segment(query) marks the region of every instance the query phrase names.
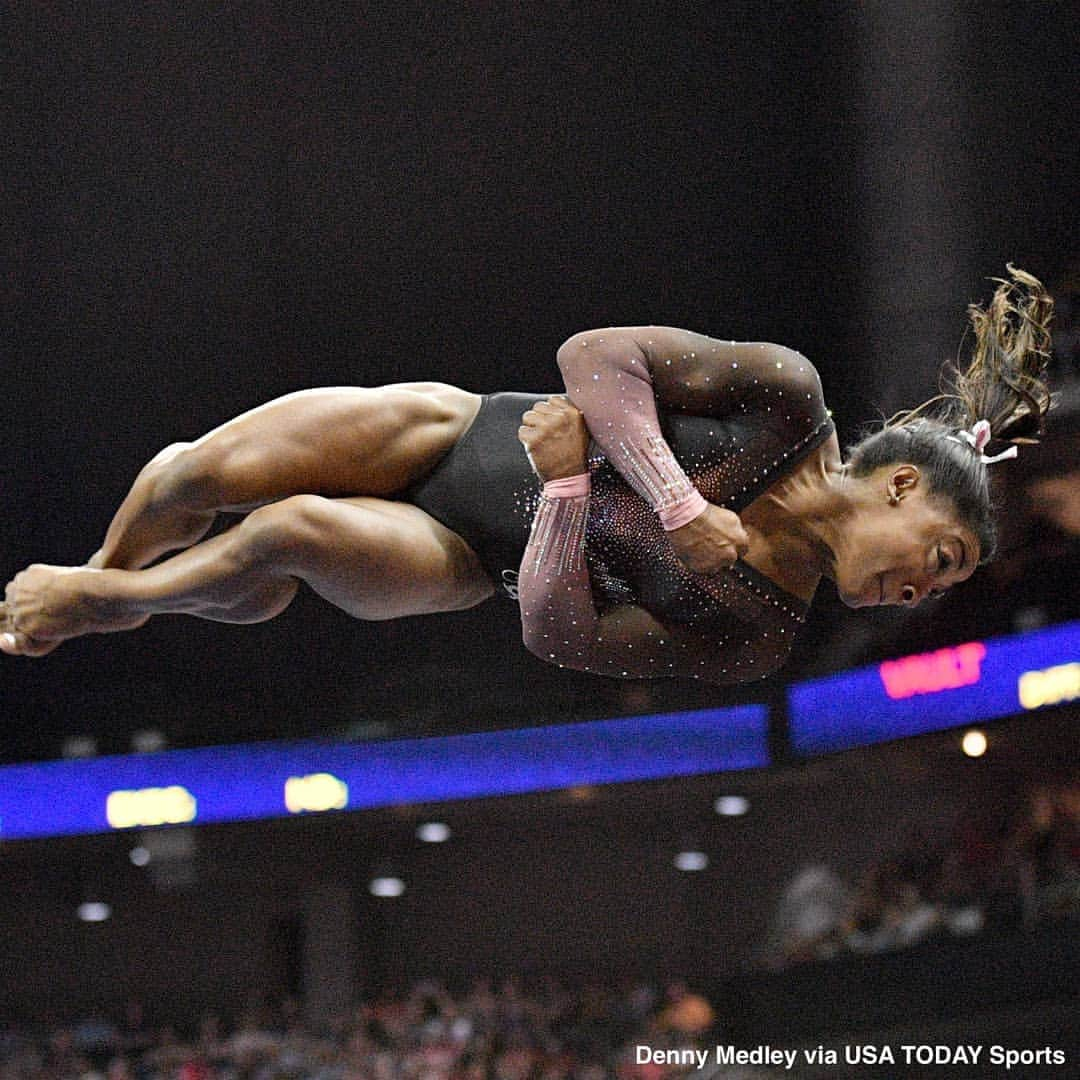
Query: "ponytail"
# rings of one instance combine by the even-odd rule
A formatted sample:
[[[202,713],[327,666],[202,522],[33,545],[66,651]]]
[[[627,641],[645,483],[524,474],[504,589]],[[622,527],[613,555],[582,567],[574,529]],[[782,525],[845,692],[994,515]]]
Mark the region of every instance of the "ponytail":
[[[1049,327],[1054,307],[1053,301],[1036,277],[1007,264],[1012,281],[1001,280],[987,308],[972,304],[967,311],[976,338],[966,371],[954,373],[955,394],[963,417],[972,423],[984,419],[989,422],[992,439],[1021,443],[1035,442],[1043,430],[1043,419],[1051,406],[1051,395],[1042,379],[1050,358],[1051,338]]]

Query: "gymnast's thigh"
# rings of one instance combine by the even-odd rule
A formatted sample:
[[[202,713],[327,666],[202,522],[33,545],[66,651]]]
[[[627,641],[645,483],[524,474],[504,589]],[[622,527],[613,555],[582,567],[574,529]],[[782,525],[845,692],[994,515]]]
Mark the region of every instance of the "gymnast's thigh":
[[[283,569],[306,582],[319,595],[355,617],[374,620],[465,609],[477,605],[494,594],[494,586],[475,553],[461,537],[414,505],[370,497],[326,498],[302,497],[281,503],[283,511],[298,519],[287,526],[298,539],[288,546]]]
[[[183,448],[171,463],[184,488],[202,495],[204,501],[218,509],[244,510],[296,494],[313,493],[331,497],[396,495],[428,473],[467,431],[480,407],[481,397],[442,383],[406,383],[373,388],[333,387],[301,391],[276,399],[236,417]]]

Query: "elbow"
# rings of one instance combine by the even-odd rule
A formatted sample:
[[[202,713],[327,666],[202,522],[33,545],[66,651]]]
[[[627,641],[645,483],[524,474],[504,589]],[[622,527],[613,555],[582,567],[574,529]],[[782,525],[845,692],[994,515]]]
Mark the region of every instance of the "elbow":
[[[576,665],[570,655],[565,655],[553,648],[551,642],[538,635],[533,635],[526,631],[523,635],[523,643],[528,652],[538,659],[548,664],[564,668],[575,668],[586,670],[585,666],[579,661]]]
[[[614,327],[606,331],[599,329],[593,329],[576,332],[567,338],[559,347],[556,354],[558,363],[572,362],[575,357],[587,356],[593,351],[607,344],[606,338],[618,332]]]
[[[529,627],[523,625],[522,638],[522,642],[526,650],[534,656],[540,659],[545,659],[542,650],[542,643],[539,639],[539,635],[530,632]]]
[[[575,368],[581,365],[595,367],[597,360],[609,361],[614,357],[632,356],[636,359],[643,359],[645,353],[630,327],[610,326],[605,329],[584,330],[567,338],[555,352],[555,361],[561,369]]]
[[[527,612],[523,607],[522,611],[523,615],[521,626],[521,639],[526,650],[534,656],[547,662],[554,662],[549,638],[541,632],[540,627],[527,617]]]
[[[589,653],[582,642],[579,650],[572,642],[564,641],[556,635],[542,633],[539,628],[523,624],[522,629],[522,643],[528,652],[545,663],[562,668],[584,671],[591,670]]]
[[[595,371],[598,366],[624,366],[638,362],[645,363],[645,353],[632,333],[626,328],[612,327],[581,332],[571,336],[557,349],[556,362],[569,387],[570,381],[586,372]]]
[[[573,378],[585,368],[591,359],[595,362],[595,351],[587,333],[581,333],[568,338],[558,349],[556,355],[556,363],[562,375],[568,386]]]

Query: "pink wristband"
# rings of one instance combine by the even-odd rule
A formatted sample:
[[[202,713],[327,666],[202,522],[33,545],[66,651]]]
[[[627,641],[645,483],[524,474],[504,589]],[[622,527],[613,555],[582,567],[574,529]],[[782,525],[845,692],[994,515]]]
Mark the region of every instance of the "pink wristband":
[[[591,490],[590,477],[588,473],[582,473],[574,476],[547,481],[544,485],[542,491],[543,497],[551,499],[581,497],[589,495]]]
[[[690,495],[674,505],[658,511],[658,516],[665,531],[672,531],[685,525],[705,512],[709,504],[698,491],[694,490]]]

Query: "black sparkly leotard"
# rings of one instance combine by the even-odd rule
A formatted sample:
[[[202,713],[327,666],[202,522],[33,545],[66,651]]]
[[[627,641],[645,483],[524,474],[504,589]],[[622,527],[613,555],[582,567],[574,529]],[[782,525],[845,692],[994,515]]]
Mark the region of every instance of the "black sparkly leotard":
[[[472,547],[503,596],[517,597],[518,571],[540,496],[539,484],[517,434],[523,413],[548,395],[507,392],[486,395],[471,426],[433,470],[403,496],[461,536]]]
[[[592,494],[586,499],[545,499],[516,433],[523,413],[544,395],[504,393],[487,396],[471,428],[434,470],[405,497],[457,532],[472,546],[502,593],[520,599],[526,640],[532,650],[552,662],[613,675],[646,676],[681,675],[734,683],[766,675],[784,661],[808,606],[742,561],[721,575],[694,575],[675,556],[656,510],[698,491],[710,502],[739,512],[826,440],[834,431],[813,366],[801,355],[774,345],[722,343],[738,359],[710,365],[706,394],[688,397],[653,374],[647,378],[662,409],[673,398],[678,406],[704,406],[712,415],[662,411],[651,430],[647,399],[627,396],[638,388],[623,385],[600,401],[577,397],[595,440],[588,459]],[[615,368],[599,365],[607,380],[639,379],[647,365],[629,360]],[[575,397],[574,374],[594,374],[565,372],[571,396]],[[688,334],[718,351],[720,344]]]

